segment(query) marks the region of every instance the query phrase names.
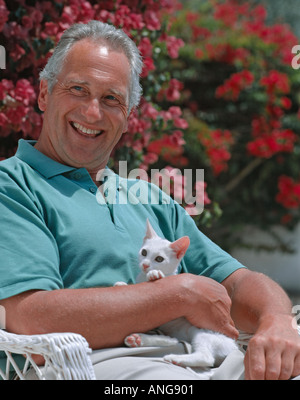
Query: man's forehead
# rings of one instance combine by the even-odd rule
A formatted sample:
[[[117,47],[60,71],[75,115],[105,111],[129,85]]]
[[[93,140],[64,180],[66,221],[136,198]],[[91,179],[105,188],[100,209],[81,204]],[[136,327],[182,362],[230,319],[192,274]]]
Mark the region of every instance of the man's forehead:
[[[68,71],[90,68],[99,69],[99,71],[105,71],[109,72],[114,71],[118,74],[129,73],[130,75],[130,63],[126,55],[121,49],[119,50],[112,49],[109,45],[94,42],[94,41],[84,39],[79,41],[72,46],[67,55],[64,65],[64,69]]]
[[[123,54],[127,59],[127,57],[122,48],[117,48],[112,45],[104,40],[97,40],[90,38],[84,38],[80,40],[79,40],[73,44],[69,50],[69,54],[70,54],[75,51],[76,51],[76,49],[80,48],[79,52],[81,53],[83,49],[83,51],[88,49],[92,50],[93,54],[98,54],[102,56],[107,56],[111,53],[116,53]]]
[[[109,52],[109,50],[108,46],[104,45],[100,45],[98,50],[100,55],[107,56],[108,56]]]

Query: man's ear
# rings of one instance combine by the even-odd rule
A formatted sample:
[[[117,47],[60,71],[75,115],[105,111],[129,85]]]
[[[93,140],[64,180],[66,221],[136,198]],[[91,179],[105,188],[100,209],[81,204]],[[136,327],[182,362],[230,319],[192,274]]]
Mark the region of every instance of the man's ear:
[[[45,111],[47,106],[48,98],[48,82],[45,80],[41,80],[40,83],[40,88],[38,99],[38,105],[41,111]]]
[[[127,132],[128,128],[128,122],[131,116],[134,112],[135,111],[135,107],[133,107],[130,112],[127,118],[125,126],[122,133],[123,133],[123,134]]]

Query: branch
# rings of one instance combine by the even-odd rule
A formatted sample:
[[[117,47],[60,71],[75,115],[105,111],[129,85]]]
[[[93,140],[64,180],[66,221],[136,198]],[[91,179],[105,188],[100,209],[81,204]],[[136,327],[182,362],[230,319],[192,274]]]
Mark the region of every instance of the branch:
[[[264,160],[260,158],[257,158],[251,161],[239,174],[226,185],[225,190],[228,194],[231,191],[240,184],[240,182],[244,180],[251,172],[261,164]]]

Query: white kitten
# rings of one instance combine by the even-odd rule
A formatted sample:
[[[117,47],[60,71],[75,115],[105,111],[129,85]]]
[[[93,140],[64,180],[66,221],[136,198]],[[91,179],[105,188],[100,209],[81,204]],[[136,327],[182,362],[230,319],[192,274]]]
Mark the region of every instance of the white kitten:
[[[187,367],[199,367],[206,368],[219,365],[229,353],[238,348],[234,340],[222,334],[208,330],[199,329],[190,324],[185,318],[180,318],[160,326],[159,329],[165,335],[153,335],[138,333],[132,334],[126,337],[125,344],[130,347],[170,346],[181,341],[191,342],[193,353],[181,355],[173,354],[165,356],[164,359],[175,364]],[[153,229],[147,219],[147,231],[141,248],[139,254],[139,264],[141,271],[137,278],[137,282],[151,281],[163,278],[167,276],[176,274],[179,264],[185,253],[190,243],[189,237],[185,236],[173,242],[160,238]],[[203,379],[208,379],[211,374],[203,374]]]

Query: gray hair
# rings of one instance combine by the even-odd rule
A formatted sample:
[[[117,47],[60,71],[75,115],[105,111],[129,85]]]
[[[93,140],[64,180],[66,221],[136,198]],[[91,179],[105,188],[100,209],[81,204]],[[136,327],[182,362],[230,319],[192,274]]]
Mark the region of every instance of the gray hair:
[[[69,29],[64,32],[53,53],[49,59],[45,67],[40,74],[40,79],[47,80],[50,94],[57,81],[57,76],[60,72],[62,68],[67,55],[74,43],[86,38],[96,41],[104,42],[113,50],[120,51],[124,53],[128,59],[130,65],[131,75],[129,93],[129,112],[134,106],[138,106],[141,97],[142,91],[139,80],[143,64],[142,58],[135,44],[121,29],[117,29],[113,26],[96,20],[92,20],[86,24],[79,23],[72,25]]]

